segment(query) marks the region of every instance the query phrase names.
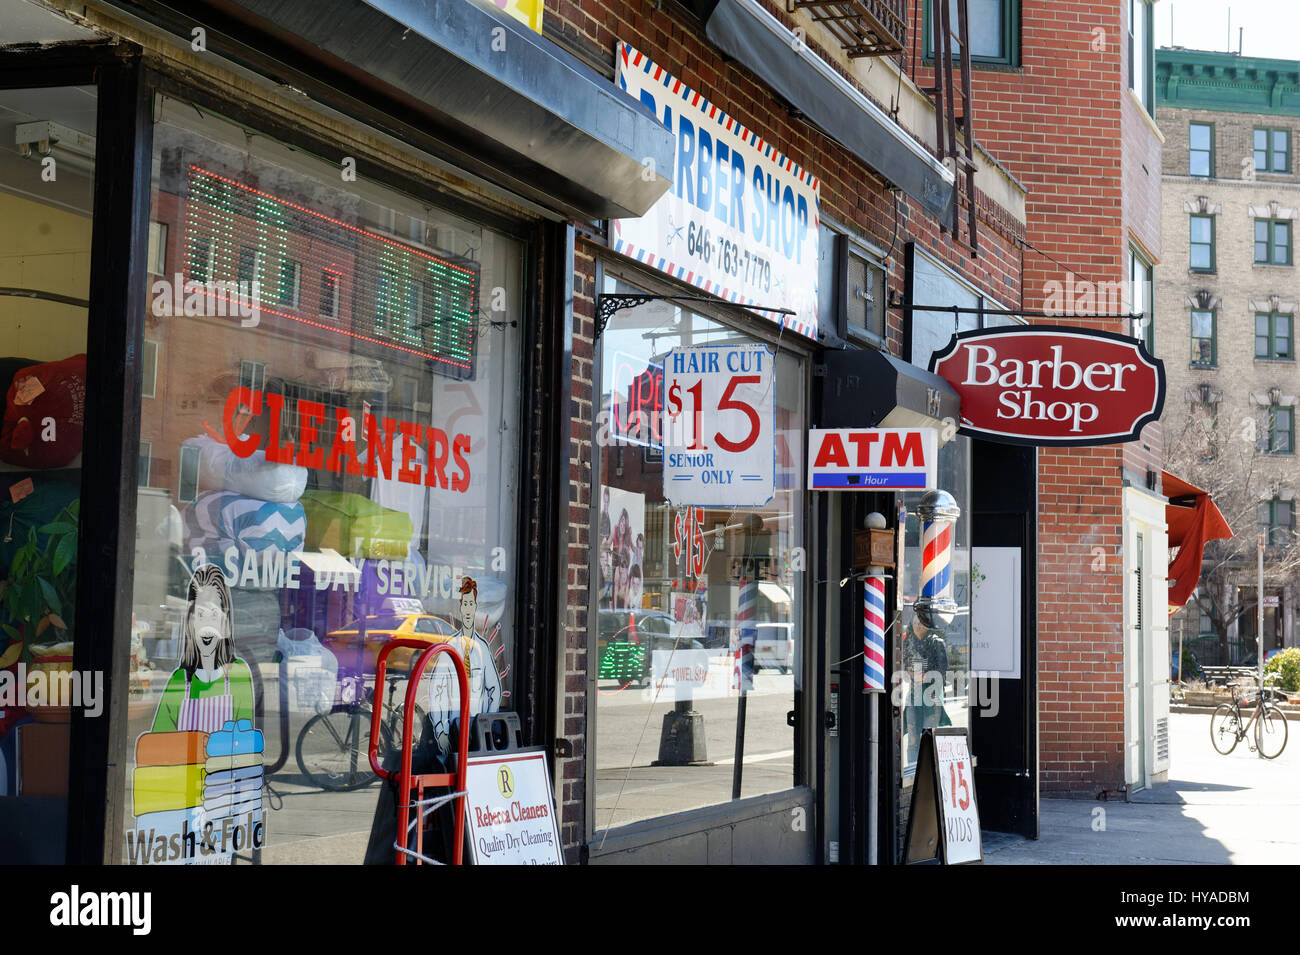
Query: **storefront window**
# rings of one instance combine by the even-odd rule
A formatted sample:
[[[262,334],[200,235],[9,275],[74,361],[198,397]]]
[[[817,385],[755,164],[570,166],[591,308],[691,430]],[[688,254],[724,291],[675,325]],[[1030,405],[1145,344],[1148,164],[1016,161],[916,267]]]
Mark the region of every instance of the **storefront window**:
[[[802,457],[807,423],[807,360],[778,351],[775,376],[775,494],[765,506],[722,508],[674,507],[665,500],[663,481],[663,360],[678,345],[751,341],[744,332],[663,300],[616,313],[601,337],[601,393],[597,427],[597,519],[591,577],[596,603],[596,829],[608,829],[645,819],[730,801],[738,778],[741,798],[789,789],[796,784],[798,738],[786,719],[802,686],[806,581],[805,516],[807,505]],[[755,672],[736,673],[742,617],[752,607],[756,623]],[[608,276],[603,289],[609,294],[642,291]]]
[[[514,570],[518,484],[522,246],[508,237],[362,180],[175,99],[163,101],[154,134],[152,213],[158,245],[149,276],[147,334],[159,357],[151,395],[141,403],[141,436],[149,448],[149,484],[139,490],[124,819],[115,835],[122,859],[131,863],[362,862],[380,789],[366,755],[377,651],[395,636],[451,644],[464,656],[471,682],[470,713],[511,709],[515,685]],[[457,702],[441,663],[421,698],[439,745],[445,749]],[[392,655],[399,671],[409,654]]]
[[[75,615],[86,378],[96,96],[94,88],[57,88],[0,91],[0,356],[0,394],[4,400],[0,425],[0,624],[0,859],[10,863],[62,863],[67,812],[71,712],[77,706],[90,717],[101,717],[107,708],[102,674],[73,671],[73,645],[89,635]]]
[[[939,488],[951,494],[961,512],[952,530],[952,599],[958,608],[949,622],[927,629],[911,606],[921,590],[922,528],[917,509],[925,495],[921,491],[901,494],[902,505],[907,508],[904,564],[902,576],[903,611],[902,620],[902,665],[906,681],[902,717],[902,755],[904,775],[914,773],[922,730],[942,726],[969,727],[970,663],[970,585],[972,570],[970,536],[970,438],[955,437],[940,449],[937,482]]]
[[[957,278],[953,273],[914,249],[910,278],[913,302],[927,305],[954,306],[971,310],[955,313],[948,311],[913,311],[911,321],[912,349],[911,362],[921,368],[928,368],[932,354],[944,348],[956,333],[978,329],[1007,326],[1020,323],[1012,316],[979,313],[980,308],[1001,310],[1003,306]]]

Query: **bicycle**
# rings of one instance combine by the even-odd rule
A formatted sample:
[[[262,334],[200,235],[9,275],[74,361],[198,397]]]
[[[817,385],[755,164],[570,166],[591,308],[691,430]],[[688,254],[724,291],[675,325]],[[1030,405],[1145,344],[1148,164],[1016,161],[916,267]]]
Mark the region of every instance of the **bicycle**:
[[[1273,674],[1264,679],[1256,704],[1255,712],[1248,721],[1243,721],[1242,704],[1237,684],[1231,684],[1233,702],[1220,704],[1212,715],[1210,726],[1211,741],[1216,751],[1224,755],[1229,755],[1254,726],[1254,744],[1248,743],[1250,750],[1267,759],[1273,759],[1280,755],[1287,743],[1288,729],[1286,717],[1280,708],[1268,701],[1272,693],[1267,685],[1278,678]]]
[[[360,788],[376,779],[369,765],[368,748],[373,706],[373,690],[364,688],[364,699],[360,699],[361,677],[343,679],[340,695],[344,700],[327,712],[320,713],[308,720],[299,734],[295,749],[296,760],[302,773],[322,790],[347,791]],[[401,673],[389,674],[383,722],[380,727],[379,753],[381,760],[400,746],[403,728],[403,710],[396,689]],[[416,705],[414,722],[416,737],[424,725],[425,711]]]

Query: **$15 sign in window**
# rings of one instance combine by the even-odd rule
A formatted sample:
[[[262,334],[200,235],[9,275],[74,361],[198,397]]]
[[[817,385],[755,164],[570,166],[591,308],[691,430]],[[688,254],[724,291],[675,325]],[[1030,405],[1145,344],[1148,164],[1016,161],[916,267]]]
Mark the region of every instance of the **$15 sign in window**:
[[[664,494],[673,505],[730,507],[763,505],[772,498],[774,485],[774,353],[766,346],[755,342],[675,347],[665,358],[664,455]]]

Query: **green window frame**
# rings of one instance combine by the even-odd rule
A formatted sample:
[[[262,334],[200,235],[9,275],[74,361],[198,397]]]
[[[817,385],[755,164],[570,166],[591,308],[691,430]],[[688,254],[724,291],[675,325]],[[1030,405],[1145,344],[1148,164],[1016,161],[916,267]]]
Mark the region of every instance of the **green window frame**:
[[[1192,309],[1190,316],[1191,348],[1190,360],[1192,365],[1202,367],[1212,367],[1217,365],[1217,310]]]
[[[1254,223],[1254,264],[1291,266],[1292,262],[1292,222],[1287,219],[1267,219],[1255,218]]]
[[[1273,312],[1255,312],[1255,358],[1271,360],[1294,360],[1293,335],[1293,318],[1292,314]]]
[[[1257,172],[1286,173],[1291,172],[1291,144],[1290,129],[1283,127],[1255,127],[1253,133],[1253,145],[1254,167]]]
[[[1295,411],[1293,407],[1273,405],[1267,411],[1266,447],[1262,448],[1269,454],[1294,454]]]
[[[1257,519],[1260,533],[1265,534],[1268,546],[1273,547],[1281,547],[1287,545],[1295,530],[1295,509],[1292,501],[1285,501],[1275,498],[1260,502],[1257,511]]]
[[[1216,269],[1215,244],[1215,217],[1211,215],[1190,215],[1189,220],[1189,267],[1191,271],[1213,273]]]
[[[1213,178],[1215,174],[1215,157],[1214,150],[1215,128],[1213,123],[1189,122],[1189,156],[1188,163],[1189,175],[1194,177]]]
[[[975,24],[987,22],[990,13],[996,10],[1001,19],[999,35],[999,48],[997,52],[988,52],[988,48],[972,43],[971,61],[973,65],[989,65],[1020,66],[1020,0],[968,0],[969,24],[973,31]],[[932,0],[923,0],[923,55],[926,60],[934,60],[933,33],[931,16]],[[956,35],[956,0],[950,0],[953,31]],[[954,61],[960,55],[954,41]],[[981,48],[986,52],[975,52]]]

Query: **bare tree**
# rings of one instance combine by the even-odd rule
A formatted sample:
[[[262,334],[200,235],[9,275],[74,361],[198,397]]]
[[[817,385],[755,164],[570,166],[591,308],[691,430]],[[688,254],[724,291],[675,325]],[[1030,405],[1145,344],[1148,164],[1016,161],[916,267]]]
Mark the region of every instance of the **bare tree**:
[[[1232,538],[1206,543],[1199,585],[1191,603],[1212,623],[1225,661],[1229,660],[1229,631],[1235,622],[1257,610],[1256,585],[1257,533],[1267,532],[1264,568],[1265,587],[1277,587],[1295,578],[1300,568],[1300,539],[1295,531],[1294,505],[1300,502],[1278,500],[1286,485],[1282,477],[1284,466],[1294,469],[1292,417],[1280,419],[1266,408],[1233,424],[1218,420],[1217,405],[1194,401],[1182,422],[1166,422],[1164,456],[1168,470],[1208,492],[1235,534]]]

